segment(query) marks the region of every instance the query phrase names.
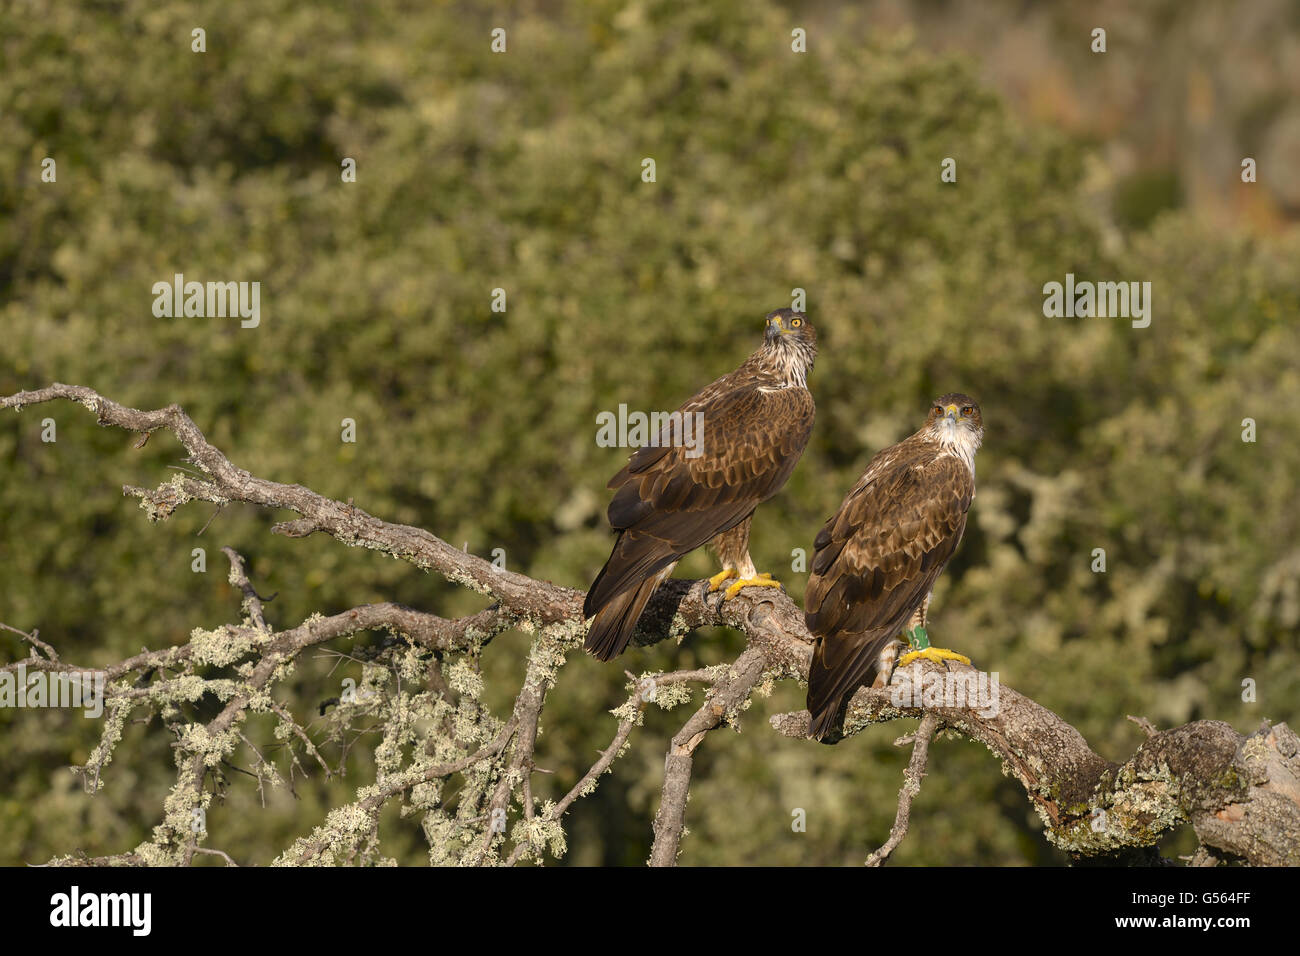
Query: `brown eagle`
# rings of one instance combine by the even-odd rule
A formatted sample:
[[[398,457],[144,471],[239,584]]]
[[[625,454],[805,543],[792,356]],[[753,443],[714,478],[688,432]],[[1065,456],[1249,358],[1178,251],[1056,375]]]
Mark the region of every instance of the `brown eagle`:
[[[912,649],[899,663],[906,664],[920,655],[932,660],[955,659],[969,664],[969,659],[951,651],[930,647],[925,629],[927,609],[934,584],[962,538],[975,489],[974,457],[984,438],[980,405],[962,393],[949,393],[935,401],[921,430],[875,455],[834,516],[828,520],[814,541],[815,551],[805,597],[805,622],[817,641],[809,674],[808,706],[812,736],[822,741],[836,724],[841,709],[856,690],[875,676],[878,683],[888,682],[904,630]]]
[[[805,382],[816,355],[816,333],[805,315],[789,309],[769,312],[763,344],[739,368],[708,385],[678,408],[680,422],[695,422],[700,440],[694,447],[673,439],[666,425],[652,442],[636,451],[607,485],[615,492],[608,509],[608,521],[617,535],[611,555],[586,595],[583,615],[593,619],[584,646],[596,658],[609,661],[625,650],[647,601],[684,555],[712,541],[724,570],[710,579],[710,590],[717,590],[725,580],[737,578],[725,591],[728,599],[747,586],[781,586],[767,574],[758,574],[747,551],[751,518],[757,506],[777,493],[787,481],[808,440],[814,421],[814,402]]]

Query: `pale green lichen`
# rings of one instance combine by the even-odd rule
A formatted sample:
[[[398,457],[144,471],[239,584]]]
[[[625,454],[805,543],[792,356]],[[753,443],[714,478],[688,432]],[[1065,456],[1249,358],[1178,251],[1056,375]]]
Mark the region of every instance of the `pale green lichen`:
[[[457,692],[468,697],[473,700],[477,700],[481,697],[484,687],[482,676],[477,670],[464,660],[457,660],[449,667],[445,668],[445,672],[449,686]]]
[[[186,751],[202,757],[207,766],[215,766],[239,744],[239,734],[234,730],[227,730],[215,734],[202,724],[192,723],[184,726],[181,731],[180,744]]]
[[[379,852],[377,820],[385,804],[399,802],[401,815],[417,814],[430,845],[430,862],[440,866],[500,862],[515,849],[526,858],[560,857],[568,850],[562,820],[554,819],[555,803],[534,798],[524,807],[523,785],[531,770],[515,765],[519,737],[468,765],[466,760],[500,737],[506,721],[482,705],[485,688],[479,665],[481,646],[497,629],[468,635],[468,646],[436,655],[391,626],[391,638],[358,651],[363,670],[355,693],[331,706],[321,721],[310,724],[312,735],[341,745],[356,740],[358,729],[380,732],[372,753],[376,782],[357,791],[353,802],[330,811],[323,823],[285,849],[275,863],[391,865],[394,861]],[[313,766],[314,754],[302,761],[304,730],[275,703],[274,690],[294,673],[298,658],[293,644],[278,643],[271,673],[265,673],[272,630],[252,624],[253,598],[243,596],[244,625],[193,629],[184,654],[168,658],[168,673],[110,706],[101,747],[92,756],[104,766],[133,706],[151,707],[175,729],[176,782],[164,802],[164,817],[134,856],[157,866],[184,863],[195,840],[205,837],[202,813],[226,785],[229,764],[252,771],[259,785],[284,786],[286,777],[268,757],[286,754],[290,769]],[[531,637],[520,700],[540,703],[557,680],[570,652],[582,646],[586,623],[569,619],[546,623],[523,619],[510,623]],[[195,721],[192,704],[206,697],[226,702],[242,697],[234,720]],[[243,751],[248,715],[274,712],[271,735],[282,747],[264,748],[251,740]],[[655,705],[668,710],[691,701],[694,687],[683,682],[662,688]],[[157,493],[158,511],[166,513],[189,497],[176,477]],[[325,616],[316,612],[300,625],[299,633],[315,634]],[[224,669],[222,677],[204,678],[198,673],[202,668]],[[239,588],[245,582],[232,568],[227,581]],[[598,777],[583,784],[583,796],[595,791]],[[539,716],[537,735],[547,731]],[[628,751],[625,739],[617,757]]]
[[[543,806],[541,814],[535,814],[531,821],[521,818],[511,831],[511,838],[516,844],[523,843],[534,848],[546,847],[552,856],[558,859],[564,855],[567,850],[567,844],[564,831],[560,823],[549,819],[555,805],[549,802]]]
[[[83,775],[88,792],[95,793],[104,786],[102,770],[111,763],[114,750],[121,739],[126,721],[134,707],[134,703],[124,696],[129,686],[124,682],[117,682],[107,689],[109,701],[106,707],[100,739],[84,766],[73,769]]]
[[[253,642],[247,637],[246,632],[225,626],[211,630],[206,630],[196,627],[191,631],[190,640],[193,661],[196,666],[210,665],[218,667],[232,664],[253,651]]]

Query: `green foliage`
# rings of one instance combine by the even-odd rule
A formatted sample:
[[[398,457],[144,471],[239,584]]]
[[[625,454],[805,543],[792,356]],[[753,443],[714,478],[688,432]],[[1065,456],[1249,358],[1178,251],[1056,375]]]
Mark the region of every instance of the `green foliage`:
[[[786,491],[756,516],[753,557],[800,598],[806,576],[788,570],[874,451],[916,428],[932,395],[958,388],[980,399],[988,429],[971,529],[931,608],[934,637],[1073,722],[1105,757],[1124,757],[1141,737],[1123,716],[1141,713],[1164,725],[1210,716],[1247,730],[1264,718],[1296,720],[1300,567],[1294,477],[1300,467],[1297,241],[1250,242],[1210,231],[1187,212],[1163,213],[1148,232],[1109,237],[1083,197],[1084,152],[1061,134],[1027,124],[981,88],[969,63],[924,54],[905,37],[869,34],[847,9],[793,55],[788,14],[768,2],[555,4],[548,12],[492,16],[461,4],[126,3],[7,6],[0,14],[6,59],[0,90],[0,272],[0,395],[57,381],[86,385],[140,409],[177,402],[238,466],[416,525],[531,575],[585,588],[608,553],[604,484],[627,452],[595,446],[596,413],[618,407],[669,409],[755,348],[765,314],[803,287],[823,351],[811,383],[820,410],[812,442]],[[190,503],[165,524],[149,524],[119,486],[159,484],[180,461],[174,440],[159,434],[142,451],[73,404],[37,406],[0,419],[0,622],[41,632],[69,661],[97,666],[239,618],[219,547],[239,549],[277,627],[365,602],[393,600],[452,616],[480,608],[481,599],[371,552],[268,534],[276,514]],[[884,726],[833,749],[774,736],[765,716],[802,706],[802,688],[786,683],[700,750],[683,863],[859,863],[888,833],[905,755],[890,745],[905,727]],[[0,711],[0,860],[38,862],[80,846],[92,855],[129,849],[156,823],[173,767],[159,726],[128,727],[99,796],[81,795],[65,766],[85,759],[99,728],[64,712]],[[905,863],[1056,863],[1023,796],[976,744],[939,741],[898,860]],[[627,667],[636,671],[715,664],[735,655],[740,637],[719,630],[606,667],[571,654],[545,712],[535,794],[558,800],[612,738]],[[688,711],[651,711],[610,778],[570,813],[567,862],[642,863],[668,740]],[[375,775],[374,734],[353,745],[346,782],[298,781],[298,800],[234,782],[225,803],[208,808],[209,839],[241,862],[265,863]],[[236,319],[154,318],[152,286],[179,271],[191,280],[261,281],[262,325],[243,330]],[[1153,283],[1154,321],[1043,318],[1041,287],[1065,276]],[[485,651],[486,699],[500,705],[521,680],[529,638],[515,633]],[[306,717],[359,665],[302,661],[285,704]],[[427,860],[416,821],[392,817],[384,850],[403,863]],[[509,53],[490,53],[489,32],[507,26]],[[710,558],[696,554],[677,573],[709,574]],[[57,159],[58,183],[39,182],[44,156]],[[208,53],[189,51],[193,27],[206,28]],[[339,442],[342,419],[356,419],[358,443]],[[958,182],[939,182],[944,157],[957,159]],[[207,574],[191,572],[192,548],[207,549]],[[1257,680],[1259,703],[1242,703],[1242,679]],[[357,183],[340,181],[342,158],[356,158]],[[57,443],[40,442],[44,417],[57,421]],[[807,810],[808,832],[791,833],[793,809]],[[1244,417],[1258,422],[1258,442],[1241,442]],[[640,181],[644,157],[656,159],[657,183]],[[1091,572],[1093,548],[1106,549],[1107,573]],[[489,309],[496,287],[509,297],[504,315]],[[5,659],[27,653],[6,634]]]

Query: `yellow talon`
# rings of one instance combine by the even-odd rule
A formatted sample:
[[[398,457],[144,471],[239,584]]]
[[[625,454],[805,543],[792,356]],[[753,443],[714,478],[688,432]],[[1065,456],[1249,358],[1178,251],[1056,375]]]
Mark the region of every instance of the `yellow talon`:
[[[769,573],[760,573],[750,578],[742,578],[735,581],[727,588],[724,599],[733,599],[744,587],[757,587],[764,586],[782,588],[780,582],[773,579]]]
[[[713,592],[717,591],[725,581],[738,576],[738,572],[733,569],[725,569],[708,579],[709,585],[708,591]]]
[[[897,666],[904,667],[920,657],[937,664],[944,660],[954,660],[967,665],[971,665],[971,660],[967,657],[950,650],[931,646],[921,650],[914,650],[902,656],[899,660]]]

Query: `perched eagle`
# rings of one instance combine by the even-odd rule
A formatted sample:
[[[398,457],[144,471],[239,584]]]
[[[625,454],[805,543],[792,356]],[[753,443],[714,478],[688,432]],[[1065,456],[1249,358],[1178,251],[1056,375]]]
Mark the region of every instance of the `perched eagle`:
[[[925,616],[934,584],[962,538],[975,489],[974,457],[984,435],[979,404],[965,394],[951,393],[936,400],[923,427],[910,437],[878,453],[814,541],[815,551],[805,597],[805,621],[816,642],[809,678],[808,709],[812,718],[812,735],[821,741],[837,723],[838,713],[853,693],[875,675],[881,684],[888,681],[904,630],[912,649],[899,664],[918,658],[970,660],[951,651],[929,647]]]
[[[711,541],[724,570],[710,579],[710,590],[735,577],[724,597],[733,597],[745,586],[780,586],[767,574],[758,574],[747,551],[751,518],[757,506],[777,493],[787,481],[808,440],[814,421],[814,402],[805,382],[816,355],[816,334],[804,314],[782,308],[769,314],[763,344],[738,369],[707,386],[679,408],[682,417],[699,423],[701,442],[695,449],[671,441],[666,427],[653,442],[635,452],[607,486],[615,491],[607,517],[617,535],[611,555],[587,593],[583,614],[593,619],[584,646],[599,660],[611,660],[626,649],[646,602],[683,556]]]

